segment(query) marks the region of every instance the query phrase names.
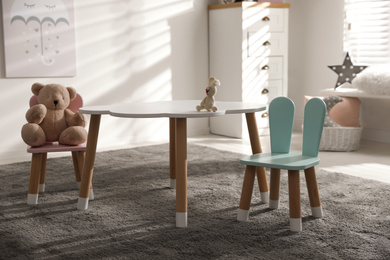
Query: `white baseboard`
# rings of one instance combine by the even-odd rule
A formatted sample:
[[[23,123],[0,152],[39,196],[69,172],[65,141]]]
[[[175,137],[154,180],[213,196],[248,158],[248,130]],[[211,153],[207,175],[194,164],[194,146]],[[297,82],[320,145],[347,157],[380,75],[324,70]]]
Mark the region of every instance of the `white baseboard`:
[[[360,139],[364,140],[376,142],[385,143],[390,143],[390,129],[379,129],[364,127],[362,133],[362,138]]]

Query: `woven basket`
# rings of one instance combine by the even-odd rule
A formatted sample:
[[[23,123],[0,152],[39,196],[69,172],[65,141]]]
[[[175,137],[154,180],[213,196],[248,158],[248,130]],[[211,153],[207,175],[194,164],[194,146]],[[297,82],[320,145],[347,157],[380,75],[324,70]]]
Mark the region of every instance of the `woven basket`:
[[[361,135],[363,127],[324,127],[323,129],[321,141],[319,150],[326,151],[354,151],[359,149]]]

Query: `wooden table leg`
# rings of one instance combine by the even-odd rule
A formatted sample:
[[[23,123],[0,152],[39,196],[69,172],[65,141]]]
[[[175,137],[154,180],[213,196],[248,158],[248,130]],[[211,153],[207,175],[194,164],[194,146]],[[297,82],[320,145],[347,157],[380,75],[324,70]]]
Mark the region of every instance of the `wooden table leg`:
[[[169,118],[169,132],[170,130],[169,138],[169,142],[170,170],[170,188],[175,189],[176,187],[176,138],[176,119],[174,118]]]
[[[260,153],[262,152],[258,130],[255,114],[256,113],[246,113],[246,117],[249,135],[253,154]],[[260,190],[261,197],[261,201],[264,203],[269,203],[269,191],[266,173],[266,171],[264,167],[257,167],[257,177]]]
[[[187,118],[177,118],[176,121],[176,184],[176,227],[187,227]]]
[[[86,153],[85,158],[81,180],[79,196],[77,208],[81,210],[85,210],[88,208],[88,204],[89,198],[92,179],[95,158],[98,138],[101,116],[102,115],[91,115],[90,123],[87,141]]]

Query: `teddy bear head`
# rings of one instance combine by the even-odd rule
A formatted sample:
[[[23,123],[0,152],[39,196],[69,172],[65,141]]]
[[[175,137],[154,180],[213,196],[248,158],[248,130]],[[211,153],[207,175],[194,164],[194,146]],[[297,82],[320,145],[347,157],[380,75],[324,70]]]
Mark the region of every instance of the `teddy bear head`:
[[[45,85],[40,83],[34,83],[31,88],[32,92],[36,95],[38,99],[38,103],[45,105],[47,109],[56,110],[65,110],[69,105],[71,100],[75,98],[77,94],[75,89],[71,87],[65,87],[59,84],[49,84]]]

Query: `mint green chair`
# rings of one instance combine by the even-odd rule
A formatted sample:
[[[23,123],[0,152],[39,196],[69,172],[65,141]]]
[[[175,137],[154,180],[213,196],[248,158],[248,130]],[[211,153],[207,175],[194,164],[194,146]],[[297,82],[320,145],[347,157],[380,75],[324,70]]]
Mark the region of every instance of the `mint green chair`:
[[[323,216],[314,166],[320,163],[318,153],[325,116],[326,106],[322,99],[314,98],[310,99],[305,106],[303,136],[302,152],[290,152],[290,148],[295,108],[293,101],[286,97],[279,97],[272,100],[269,106],[269,123],[271,139],[271,153],[260,153],[245,157],[240,160],[242,164],[246,165],[246,169],[237,220],[242,221],[248,220],[251,198],[253,190],[253,185],[256,167],[266,167],[270,168],[270,196],[269,207],[275,209],[279,207],[280,181],[280,176],[281,170],[288,170],[289,201],[290,213],[290,230],[295,231],[302,231],[302,225],[300,195],[300,180],[299,171],[304,170],[311,207],[313,217],[319,218]]]

